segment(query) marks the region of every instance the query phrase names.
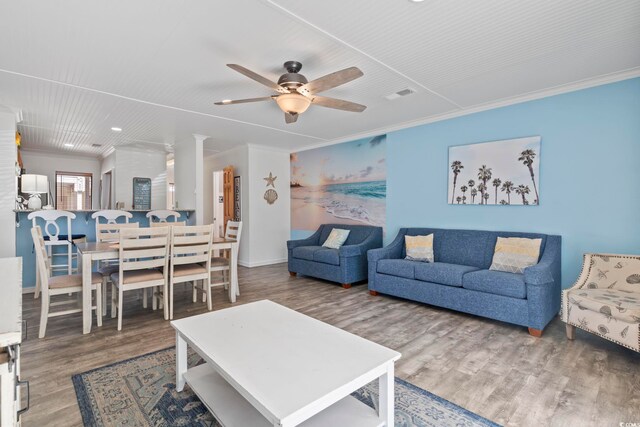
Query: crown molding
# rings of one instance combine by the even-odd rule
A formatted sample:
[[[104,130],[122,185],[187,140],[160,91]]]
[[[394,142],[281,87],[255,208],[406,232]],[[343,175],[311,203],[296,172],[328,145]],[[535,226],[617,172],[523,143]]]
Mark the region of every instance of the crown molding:
[[[100,161],[101,159],[100,155],[95,155],[87,153],[70,153],[58,151],[21,148],[20,151],[24,154],[45,155],[50,157],[65,158],[76,158],[86,160],[93,160]]]

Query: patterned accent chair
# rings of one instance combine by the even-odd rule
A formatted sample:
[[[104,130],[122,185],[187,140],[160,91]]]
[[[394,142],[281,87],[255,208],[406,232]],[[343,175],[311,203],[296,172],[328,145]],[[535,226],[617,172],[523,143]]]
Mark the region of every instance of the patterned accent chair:
[[[566,324],[567,339],[575,339],[575,331],[576,327],[597,335],[640,353],[640,256],[601,254],[585,254],[581,274],[574,286],[562,292],[562,319]]]
[[[288,268],[291,275],[301,274],[340,283],[345,288],[350,288],[352,283],[359,282],[367,279],[368,274],[367,267],[367,250],[383,247],[383,233],[381,227],[361,225],[331,224],[324,224],[310,237],[300,240],[292,240],[287,242],[288,254]],[[322,246],[333,228],[346,229],[351,231],[343,246],[338,249],[326,248]]]

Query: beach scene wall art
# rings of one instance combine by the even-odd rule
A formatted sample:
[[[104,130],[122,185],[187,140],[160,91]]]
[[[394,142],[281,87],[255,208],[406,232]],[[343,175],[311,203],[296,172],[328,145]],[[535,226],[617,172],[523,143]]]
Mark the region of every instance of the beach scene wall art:
[[[449,147],[448,169],[449,173],[448,186],[448,203],[463,205],[539,205],[540,198],[539,191],[540,150],[541,140],[540,136],[529,137]]]
[[[386,218],[386,181],[387,177],[386,158],[386,135],[372,137],[291,154],[291,214],[292,230],[316,230],[319,225],[327,223],[364,224],[384,227]]]

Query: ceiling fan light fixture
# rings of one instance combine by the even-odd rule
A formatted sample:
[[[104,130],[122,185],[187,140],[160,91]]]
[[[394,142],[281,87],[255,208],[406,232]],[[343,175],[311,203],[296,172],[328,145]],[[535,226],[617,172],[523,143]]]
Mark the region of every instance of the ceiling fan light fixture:
[[[290,93],[277,96],[276,101],[279,107],[283,112],[293,114],[299,114],[303,113],[307,110],[311,103],[310,99],[302,95],[295,93]]]

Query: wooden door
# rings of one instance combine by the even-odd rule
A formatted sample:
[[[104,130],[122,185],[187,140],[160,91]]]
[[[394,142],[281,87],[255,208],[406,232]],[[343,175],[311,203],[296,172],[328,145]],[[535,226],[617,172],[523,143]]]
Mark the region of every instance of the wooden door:
[[[223,203],[224,225],[225,231],[226,229],[227,222],[234,219],[234,170],[233,166],[227,166],[223,171]]]

